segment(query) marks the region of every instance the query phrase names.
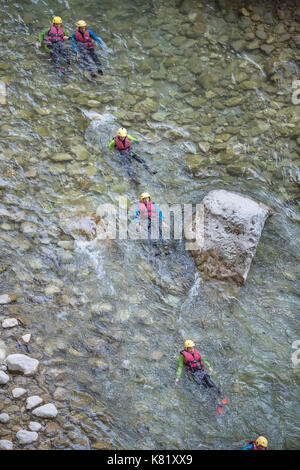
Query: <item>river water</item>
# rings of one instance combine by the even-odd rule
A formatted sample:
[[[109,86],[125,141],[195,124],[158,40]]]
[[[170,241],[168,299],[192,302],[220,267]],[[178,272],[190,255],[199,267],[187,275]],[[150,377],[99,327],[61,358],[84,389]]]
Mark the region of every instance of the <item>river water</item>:
[[[299,105],[292,103],[293,81],[300,78],[294,37],[300,34],[299,24],[291,18],[279,21],[274,2],[254,2],[253,19],[236,13],[244,2],[213,2],[160,0],[102,1],[25,1],[19,2],[3,1],[0,6],[2,22],[0,80],[6,87],[6,103],[1,107],[0,186],[1,293],[16,293],[19,301],[1,308],[1,315],[20,315],[33,337],[28,347],[16,344],[16,334],[12,330],[1,333],[11,351],[29,353],[40,360],[42,366],[36,383],[31,380],[32,391],[47,390],[47,396],[59,409],[57,433],[48,436],[41,433],[40,446],[51,449],[235,449],[261,434],[266,436],[272,449],[299,449],[299,366],[292,364],[293,342],[299,339],[299,193]],[[271,205],[275,213],[266,223],[245,287],[238,288],[214,281],[204,282],[182,240],[170,241],[171,256],[155,258],[149,245],[131,240],[88,240],[71,226],[74,218],[95,213],[100,204],[110,203],[117,207],[121,195],[132,205],[137,204],[140,192],[149,191],[157,204],[197,204],[210,190],[218,188],[238,191]],[[31,45],[55,14],[63,18],[65,30],[72,32],[76,21],[83,18],[103,42],[103,52],[96,46],[105,74],[91,82],[73,61],[74,73],[58,77],[47,54]],[[173,385],[180,351],[186,338],[192,338],[215,371],[212,377],[225,394],[230,406],[217,418],[210,402],[183,373],[179,386]],[[135,149],[159,172],[153,177],[136,164],[141,186],[134,187],[117,158],[108,152],[108,144],[121,125],[140,140]],[[272,51],[250,46],[254,41],[274,47]],[[66,160],[58,162],[55,154],[67,154]]]

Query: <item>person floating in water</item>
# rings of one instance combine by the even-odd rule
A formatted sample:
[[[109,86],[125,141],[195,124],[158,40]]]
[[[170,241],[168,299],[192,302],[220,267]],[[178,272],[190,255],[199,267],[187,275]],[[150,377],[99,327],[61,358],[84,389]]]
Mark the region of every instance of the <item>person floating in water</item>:
[[[45,50],[49,53],[53,59],[58,73],[63,73],[63,68],[61,65],[61,58],[63,58],[67,65],[67,71],[72,73],[72,69],[70,63],[70,59],[68,54],[64,47],[64,41],[70,39],[70,37],[62,28],[62,20],[59,16],[55,16],[52,21],[52,26],[49,28],[47,28],[39,34],[38,39],[36,46],[40,48],[44,41],[44,46]]]
[[[102,44],[99,38],[94,34],[92,30],[88,30],[86,22],[83,20],[79,20],[77,23],[77,29],[72,36],[72,44],[73,50],[76,55],[76,59],[80,61],[81,66],[89,72],[93,78],[97,75],[92,71],[91,60],[96,64],[97,70],[100,75],[104,75],[103,74],[101,63],[95,51],[93,39],[99,44],[102,50]]]
[[[131,146],[131,142],[137,142],[139,140],[127,134],[127,130],[124,128],[118,128],[117,136],[113,138],[109,145],[109,150],[116,148],[119,152],[121,160],[125,167],[132,181],[137,184],[140,184],[137,178],[134,170],[131,165],[132,159],[134,159],[140,163],[151,175],[158,173],[151,169],[142,158],[132,151]]]
[[[205,372],[204,362],[209,368],[209,372],[212,373],[213,371],[208,362],[206,361],[203,362],[201,356],[199,352],[195,347],[195,343],[191,340],[186,340],[184,346],[184,350],[180,351],[180,355],[178,367],[176,375],[175,384],[177,384],[181,376],[182,372],[183,366],[185,366],[187,370],[191,375],[195,382],[201,387],[205,389],[211,389],[221,400],[221,404],[223,405],[227,404],[227,400],[225,398],[221,399],[221,392],[211,379],[209,374]],[[216,410],[218,414],[222,413],[222,406],[219,403]]]
[[[241,449],[239,450],[267,450],[268,446],[268,441],[264,436],[260,436],[255,440],[257,441],[250,441],[249,444]]]
[[[136,229],[139,233],[143,227],[148,237],[148,239],[155,249],[155,256],[159,256],[161,252],[158,246],[158,242],[160,242],[166,255],[169,255],[168,242],[162,238],[162,226],[168,227],[166,223],[163,221],[163,217],[162,213],[159,209],[155,202],[151,201],[151,196],[148,192],[143,192],[140,197],[140,202],[135,212],[134,220],[136,223]]]

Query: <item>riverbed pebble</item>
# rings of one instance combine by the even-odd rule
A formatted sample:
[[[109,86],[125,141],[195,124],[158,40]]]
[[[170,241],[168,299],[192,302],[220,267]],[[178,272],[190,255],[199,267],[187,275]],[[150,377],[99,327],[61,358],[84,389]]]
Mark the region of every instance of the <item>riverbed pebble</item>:
[[[10,354],[6,359],[6,363],[9,371],[18,371],[23,373],[24,375],[29,376],[34,374],[37,372],[39,365],[39,361],[26,355],[22,354]]]
[[[7,382],[11,379],[9,377],[4,371],[0,371],[0,385],[4,385],[8,383]]]
[[[16,433],[16,437],[18,440],[20,444],[24,445],[29,444],[37,440],[38,439],[38,435],[37,432],[35,432],[24,430],[22,429]]]
[[[9,422],[10,418],[8,414],[6,413],[1,413],[0,416],[0,423],[1,423],[5,424]]]
[[[2,326],[4,329],[8,328],[12,328],[18,325],[18,320],[15,318],[7,318],[2,321]]]
[[[43,418],[54,418],[57,416],[58,412],[54,404],[49,403],[39,407],[33,410],[32,413],[34,415]]]
[[[25,344],[28,344],[30,342],[31,338],[31,334],[29,333],[26,334],[21,337],[21,338]]]
[[[37,422],[32,421],[30,422],[28,428],[29,426],[30,431],[35,432],[37,432],[41,430],[42,426],[41,424]]]
[[[1,440],[0,441],[0,450],[12,450],[13,448],[13,444],[12,442],[8,440],[3,439]]]
[[[31,396],[27,398],[26,403],[26,408],[27,410],[31,410],[33,408],[38,406],[39,405],[43,402],[43,399],[40,397],[36,395],[35,396]]]
[[[27,392],[27,390],[23,388],[17,387],[12,390],[12,394],[14,398],[19,398],[26,394]]]
[[[17,297],[16,295],[12,294],[4,294],[0,295],[0,304],[8,304],[16,301]]]

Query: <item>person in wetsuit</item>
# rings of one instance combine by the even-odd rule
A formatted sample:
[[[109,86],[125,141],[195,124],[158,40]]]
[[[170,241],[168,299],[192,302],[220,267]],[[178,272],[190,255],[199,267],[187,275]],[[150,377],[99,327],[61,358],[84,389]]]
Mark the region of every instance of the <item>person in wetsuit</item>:
[[[142,167],[143,167],[152,175],[157,173],[156,171],[152,170],[142,158],[132,151],[131,146],[131,142],[137,142],[139,140],[127,134],[127,130],[124,128],[119,128],[116,136],[112,140],[109,145],[109,150],[116,148],[119,152],[120,158],[128,173],[132,181],[136,184],[140,184],[137,179],[136,174],[131,164],[133,159],[140,163]]]
[[[168,227],[166,223],[164,222],[162,213],[158,207],[155,202],[151,201],[151,196],[148,192],[143,192],[140,197],[140,202],[135,212],[134,220],[136,223],[136,229],[139,233],[143,227],[146,233],[147,233],[148,239],[155,249],[155,256],[159,256],[161,252],[158,246],[158,243],[162,244],[165,255],[169,255],[168,242],[162,238],[162,227]]]
[[[102,44],[99,38],[95,35],[93,31],[87,28],[87,23],[83,20],[79,20],[77,23],[77,29],[72,36],[72,44],[73,50],[76,55],[76,59],[80,61],[81,66],[85,69],[90,73],[93,78],[97,75],[92,71],[92,67],[91,63],[94,62],[97,68],[98,74],[103,75],[101,63],[95,51],[93,40],[95,40],[99,45],[102,50]]]
[[[218,398],[221,398],[221,393],[217,386],[211,379],[209,374],[205,371],[204,362],[209,368],[209,372],[212,373],[213,371],[210,365],[207,361],[203,361],[199,352],[195,347],[195,343],[191,340],[186,340],[185,342],[184,349],[180,353],[179,363],[176,375],[175,384],[177,384],[181,376],[183,366],[185,366],[188,372],[197,384],[206,389],[210,389],[215,393]],[[217,412],[220,413],[222,412],[222,406],[218,404],[217,408]],[[221,401],[222,405],[227,404],[227,401],[224,397]]]
[[[70,63],[70,59],[68,53],[64,47],[64,41],[70,39],[70,36],[63,30],[62,25],[62,18],[57,16],[53,18],[51,27],[46,29],[39,34],[38,39],[36,46],[40,48],[44,41],[44,47],[46,51],[50,54],[55,64],[57,72],[61,74],[63,73],[63,68],[61,65],[61,58],[65,61],[67,65],[67,71],[72,73],[72,69]]]
[[[239,450],[267,450],[268,448],[268,441],[264,436],[260,436],[255,440],[257,441],[250,441],[249,444],[241,449]]]

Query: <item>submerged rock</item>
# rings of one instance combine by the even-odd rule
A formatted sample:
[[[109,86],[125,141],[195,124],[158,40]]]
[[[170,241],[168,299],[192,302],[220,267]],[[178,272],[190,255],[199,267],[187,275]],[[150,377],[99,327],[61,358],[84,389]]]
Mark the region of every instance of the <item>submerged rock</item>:
[[[204,277],[236,282],[239,286],[245,283],[266,219],[274,212],[270,207],[247,196],[237,193],[224,190],[213,190],[202,200],[203,218],[200,210],[198,219],[193,218],[193,227],[196,227],[197,235],[196,240],[190,248],[198,269],[204,273]],[[186,228],[191,230],[191,224]]]

